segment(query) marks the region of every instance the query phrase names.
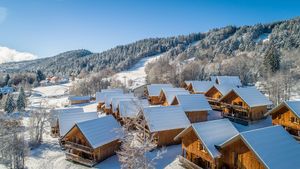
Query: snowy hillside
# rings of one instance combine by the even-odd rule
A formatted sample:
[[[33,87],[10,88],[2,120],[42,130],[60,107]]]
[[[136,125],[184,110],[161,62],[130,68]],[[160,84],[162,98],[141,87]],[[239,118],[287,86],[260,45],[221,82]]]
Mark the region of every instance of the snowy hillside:
[[[120,81],[127,87],[133,88],[141,85],[146,84],[146,78],[145,67],[147,64],[156,60],[164,55],[164,53],[162,54],[156,55],[151,57],[147,57],[142,59],[131,68],[129,70],[120,72],[113,77]],[[132,85],[129,86],[128,81],[132,81],[133,82]]]

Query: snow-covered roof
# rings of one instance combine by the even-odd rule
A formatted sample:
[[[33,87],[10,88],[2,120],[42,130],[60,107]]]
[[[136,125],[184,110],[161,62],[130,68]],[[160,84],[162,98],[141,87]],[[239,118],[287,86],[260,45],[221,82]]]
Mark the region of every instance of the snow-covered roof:
[[[247,146],[256,156],[266,168],[275,169],[281,169],[285,168],[292,169],[298,169],[299,167],[298,162],[299,164],[300,150],[300,144],[281,126],[272,126],[249,131],[243,132],[239,134],[220,145],[221,147],[225,147],[236,140],[241,139]]]
[[[102,102],[102,104],[105,100],[105,93],[109,93],[114,92],[119,93],[123,93],[123,90],[121,89],[116,88],[114,89],[102,89],[101,92],[96,92],[96,101],[97,103]]]
[[[80,122],[84,121],[98,118],[97,112],[82,112],[70,113],[60,112],[58,118],[59,120],[59,124],[60,136],[64,136],[72,127],[76,122]]]
[[[164,88],[172,88],[172,85],[170,84],[150,84],[152,85],[147,85],[148,95],[151,96],[159,96],[160,94],[161,89]]]
[[[126,95],[122,95],[117,97],[113,97],[111,100],[112,110],[113,112],[117,111],[118,105],[119,107],[119,102],[122,100],[134,100],[132,99],[136,100],[137,99],[134,95],[133,97],[133,94],[127,95],[129,94],[124,94]]]
[[[203,94],[183,94],[185,95],[179,94],[181,95],[177,95],[176,98],[178,102],[178,104],[182,107],[185,112],[200,111],[205,111],[212,110],[212,109],[208,102],[206,98]]]
[[[299,118],[300,118],[300,101],[285,101],[283,102],[279,105],[273,109],[269,112],[268,111],[267,115],[270,114],[277,112],[278,110],[285,106],[290,110]]]
[[[175,96],[185,94],[191,94],[188,91],[183,88],[162,88],[161,92],[164,93],[165,97],[166,97],[166,101],[170,104],[172,103],[175,97]]]
[[[136,99],[134,100],[121,100],[119,103],[119,112],[121,117],[130,117],[128,118],[136,117],[140,110],[141,109],[145,108],[149,106],[148,100],[144,99],[140,100]]]
[[[51,119],[50,122],[51,126],[54,125],[56,125],[58,116],[59,116],[59,113],[75,113],[84,112],[83,108],[81,107],[67,107],[65,108],[53,109],[50,111],[51,115]]]
[[[194,92],[197,93],[204,93],[208,91],[214,84],[213,82],[209,81],[191,81],[191,84]]]
[[[228,85],[224,84],[226,85],[221,85],[215,84],[214,86],[223,96],[227,94],[229,92],[234,88],[232,85]]]
[[[205,148],[213,158],[215,158],[220,157],[221,153],[217,150],[216,146],[226,141],[239,133],[230,121],[231,120],[225,119],[218,119],[220,120],[216,120],[208,121],[204,122],[194,123],[189,127],[182,131],[179,135],[175,137],[175,139],[179,139],[180,138],[191,129],[193,129],[193,130],[199,139],[203,144]]]
[[[120,139],[122,136],[122,132],[120,124],[118,123],[112,115],[107,115],[109,116],[104,116],[96,119],[80,122],[76,124],[87,140],[93,148],[97,148],[101,146],[116,140]]]
[[[72,101],[73,99],[73,101],[78,100],[90,100],[90,96],[69,96],[68,99]]]
[[[121,93],[117,93],[113,92],[115,93],[106,93],[105,98],[105,108],[110,108],[110,106],[112,103],[112,99],[117,98],[134,98],[134,94],[132,93],[127,93],[125,94]]]
[[[225,98],[232,92],[236,93],[249,107],[254,107],[261,106],[272,105],[273,103],[264,95],[258,90],[257,91],[256,87],[243,87],[239,88],[235,88],[233,89],[220,99],[221,100],[223,100]]]
[[[212,75],[211,80],[214,80],[218,82],[218,84],[223,85],[231,85],[236,87],[238,86],[242,86],[242,84],[240,78],[237,76],[213,76]]]
[[[146,120],[151,133],[152,132],[163,131],[167,130],[178,129],[186,128],[190,123],[185,113],[181,107],[179,106],[161,106],[159,107],[150,107],[144,108],[143,113]]]

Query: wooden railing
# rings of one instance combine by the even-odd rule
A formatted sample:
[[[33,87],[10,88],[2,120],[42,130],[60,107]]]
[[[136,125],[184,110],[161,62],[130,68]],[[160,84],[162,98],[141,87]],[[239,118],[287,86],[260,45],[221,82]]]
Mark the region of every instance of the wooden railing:
[[[185,167],[185,168],[192,169],[204,169],[202,168],[190,161],[183,157],[179,155],[178,154],[179,163],[180,161],[181,165]]]
[[[84,158],[75,154],[74,154],[67,152],[66,153],[66,159],[80,163],[86,165],[90,167],[94,166],[97,162],[94,160]]]
[[[75,149],[86,153],[91,154],[93,153],[93,149],[89,147],[82,145],[72,142],[68,141],[65,141],[64,143],[64,147],[66,148]]]

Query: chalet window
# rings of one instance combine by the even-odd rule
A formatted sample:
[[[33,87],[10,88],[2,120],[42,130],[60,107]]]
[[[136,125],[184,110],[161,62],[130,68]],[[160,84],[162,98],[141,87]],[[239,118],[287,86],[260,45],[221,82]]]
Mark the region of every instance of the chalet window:
[[[294,117],[291,117],[290,120],[292,123],[296,120],[295,119]]]
[[[281,114],[279,114],[278,117],[278,119],[281,119]]]
[[[200,151],[206,152],[203,146],[200,142],[199,140],[197,143],[197,149]]]

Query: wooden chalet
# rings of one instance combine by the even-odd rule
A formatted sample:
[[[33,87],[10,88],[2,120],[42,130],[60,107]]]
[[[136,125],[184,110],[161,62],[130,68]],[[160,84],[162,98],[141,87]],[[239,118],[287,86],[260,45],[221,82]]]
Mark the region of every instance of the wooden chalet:
[[[115,92],[113,93],[106,93],[105,96],[105,104],[103,105],[104,107],[104,112],[107,114],[111,114],[113,113],[112,106],[112,99],[117,98],[132,98],[134,97],[133,93],[129,93],[125,94],[115,93]]]
[[[230,85],[221,85],[215,84],[209,89],[208,90],[205,94],[209,102],[209,103],[215,111],[216,110],[221,111],[221,105],[219,101],[220,99],[221,98],[233,89],[233,88],[235,88]]]
[[[221,85],[228,85],[234,87],[241,87],[242,85],[240,78],[237,76],[210,76],[210,80],[215,83]]]
[[[118,97],[114,97],[111,99],[111,103],[112,115],[116,118],[118,113],[118,109],[120,101],[127,100],[138,100],[138,98],[134,96],[132,95],[134,94],[127,95],[129,94],[124,94],[126,95],[122,95]]]
[[[158,106],[154,107],[150,107],[144,108],[142,114],[140,114],[145,120],[147,124],[146,129],[148,136],[151,136],[155,138],[155,143],[156,141],[157,146],[164,146],[174,144],[179,144],[181,140],[174,140],[174,137],[180,133],[183,129],[190,125],[190,123],[185,113],[180,106]]]
[[[189,91],[192,94],[204,94],[208,91],[207,90],[211,88],[214,84],[212,81],[188,81],[185,83],[189,85],[185,88],[185,89]]]
[[[91,97],[89,96],[71,96],[67,99],[69,100],[71,105],[81,104],[85,103],[89,103],[91,99]]]
[[[63,137],[72,127],[76,122],[80,122],[88,120],[90,120],[98,118],[98,116],[97,112],[71,112],[73,113],[60,112],[58,117],[59,125],[59,133],[60,137]]]
[[[222,155],[219,151],[216,146],[226,141],[239,133],[233,125],[228,119],[221,119],[219,120],[214,120],[205,122],[195,123],[192,124],[175,137],[175,140],[182,140],[182,156],[184,157],[198,166],[204,169],[217,169],[222,168]]]
[[[119,104],[117,109],[116,118],[122,124],[127,121],[130,120],[137,118],[139,113],[143,110],[143,108],[149,107],[149,103],[147,99],[137,100],[139,99],[132,99],[130,100],[120,100]]]
[[[59,122],[58,117],[60,113],[66,114],[69,113],[75,113],[84,112],[83,108],[79,107],[81,108],[73,107],[75,108],[72,107],[68,108],[54,109],[50,111],[50,124],[51,130],[50,135],[53,137],[58,137],[60,136],[59,131]]]
[[[171,105],[171,104],[174,99],[176,95],[185,94],[191,94],[188,91],[182,88],[162,88],[159,96],[159,101],[163,106],[167,106]]]
[[[152,105],[157,105],[161,104],[159,98],[160,93],[162,88],[172,88],[172,85],[170,84],[150,84],[152,85],[147,85],[147,89],[145,94],[148,98],[149,103]]]
[[[255,169],[299,169],[300,144],[284,130],[282,126],[272,126],[243,132],[234,136],[218,146],[217,146],[222,155],[222,165],[226,168]]]
[[[123,94],[123,89],[120,89],[117,88],[113,89],[102,89],[101,92],[96,92],[96,102],[98,103],[97,107],[97,111],[103,111],[102,106],[104,105],[105,101],[105,94],[108,93],[118,93]]]
[[[121,127],[117,121],[115,120],[113,116],[110,115],[99,118],[78,123],[72,126],[72,128],[66,133],[62,139],[65,143],[65,149],[66,159],[72,161],[91,167],[100,162],[115,154],[115,152],[119,149],[121,144],[120,139],[122,135],[121,132]]]
[[[207,121],[208,113],[208,111],[212,110],[207,100],[203,94],[189,94],[181,95],[182,94],[175,96],[174,100],[173,100],[171,105],[177,105],[181,106],[191,123],[206,121]]]
[[[265,114],[267,115],[271,115],[272,119],[272,124],[275,125],[280,125],[284,127],[289,133],[300,139],[300,101],[285,101],[267,113]]]
[[[260,119],[264,118],[264,114],[268,111],[268,107],[273,104],[272,103],[272,102],[268,100],[269,99],[254,87],[245,87],[241,88],[235,88],[233,89],[220,99],[221,107],[222,105],[223,115],[225,117],[227,117],[238,122],[247,124],[252,121],[260,120]]]

